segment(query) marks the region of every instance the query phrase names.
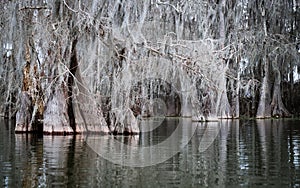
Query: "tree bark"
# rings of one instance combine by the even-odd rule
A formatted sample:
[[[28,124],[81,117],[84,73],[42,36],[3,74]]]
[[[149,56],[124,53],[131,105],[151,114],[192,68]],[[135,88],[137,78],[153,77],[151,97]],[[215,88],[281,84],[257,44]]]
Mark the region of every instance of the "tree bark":
[[[26,132],[32,132],[33,130],[33,128],[30,122],[31,122],[32,112],[32,102],[29,95],[26,91],[24,91],[21,93],[20,100],[20,107],[16,115],[16,123],[15,132],[21,132],[19,133]]]
[[[281,90],[281,74],[278,67],[278,61],[274,62],[273,67],[275,75],[274,87],[273,92],[272,102],[271,104],[272,116],[277,117],[287,117],[291,115],[285,107],[282,101]]]
[[[258,118],[267,118],[271,117],[270,97],[270,92],[269,85],[268,80],[269,82],[269,61],[267,55],[265,55],[263,63],[263,79],[261,85],[260,94],[260,98],[256,116]]]
[[[224,60],[224,66],[223,64],[224,69],[224,73],[223,73],[220,81],[220,85],[219,86],[221,91],[218,92],[217,108],[217,116],[221,118],[231,118],[232,116],[232,114],[229,102],[227,93],[227,89],[226,84],[227,84],[227,80],[225,75],[228,69],[228,60]],[[225,44],[226,31],[225,24],[225,16],[226,0],[222,0],[220,1],[219,10],[219,16],[220,20],[219,27],[219,32],[220,38],[221,50],[224,48]]]
[[[31,52],[33,47],[29,45],[29,40],[25,48],[27,50],[25,55],[26,63],[23,69],[23,81],[22,92],[20,96],[21,106],[17,113],[16,119],[16,123],[15,132],[35,132],[42,131],[43,127],[42,126],[42,117],[44,110],[44,106],[42,97],[42,93],[39,79],[38,68],[34,61],[32,59],[35,55]],[[28,110],[27,112],[23,110]]]
[[[44,113],[44,119],[43,130],[44,134],[61,134],[65,135],[70,134],[74,134],[74,130],[71,127],[69,123],[69,118],[67,108],[68,107],[66,97],[67,99],[67,91],[66,87],[62,85],[58,85],[50,96],[46,105]]]
[[[103,113],[100,107],[101,102],[90,92],[88,90],[86,87],[87,85],[84,81],[81,76],[80,68],[78,67],[76,71],[75,77],[77,81],[77,83],[75,87],[76,91],[77,92],[72,95],[73,110],[75,121],[75,129],[77,133],[91,132],[100,133],[109,133],[110,131],[104,118]]]

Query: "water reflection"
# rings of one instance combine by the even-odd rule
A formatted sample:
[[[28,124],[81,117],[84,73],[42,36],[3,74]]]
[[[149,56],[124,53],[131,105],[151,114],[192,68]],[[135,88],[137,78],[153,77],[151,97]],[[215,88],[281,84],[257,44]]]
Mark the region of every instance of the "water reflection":
[[[86,142],[97,154],[113,163],[133,167],[142,167],[155,165],[164,162],[182,150],[186,146],[193,136],[197,128],[197,125],[193,125],[191,119],[183,118],[172,118],[170,119],[165,119],[157,126],[156,122],[152,124],[149,124],[148,120],[140,125],[143,131],[140,135],[140,140],[138,136],[132,136],[128,137],[120,136],[108,136],[88,135],[86,137]],[[211,144],[213,140],[206,138],[206,145]],[[145,132],[146,129],[152,130],[149,132]]]
[[[87,143],[84,136],[64,136],[14,135],[14,123],[0,121],[0,187],[7,187],[118,187],[156,187],[160,186],[175,187],[206,187],[219,186],[223,187],[242,186],[265,186],[280,187],[284,186],[295,187],[300,187],[300,121],[292,120],[271,120],[225,121],[213,124],[209,123],[194,123],[185,119],[183,124],[175,126],[178,121],[174,119],[163,123],[163,127],[155,127],[151,132],[147,132],[135,137],[125,137],[101,136],[104,151],[115,152],[115,158],[138,156],[151,158],[147,152],[135,153],[139,150],[126,150],[123,146],[119,148],[114,148],[113,141],[115,140],[128,146],[144,146],[157,145],[168,138],[178,127],[181,135],[172,140],[176,149],[180,148],[179,152],[174,155],[169,159],[157,165],[141,168],[127,167],[114,164],[96,154]],[[205,140],[212,143],[204,150]],[[188,146],[180,147],[180,143],[188,142]],[[187,141],[191,134],[191,140]],[[153,157],[155,153],[149,154]],[[133,161],[137,158],[132,157]]]

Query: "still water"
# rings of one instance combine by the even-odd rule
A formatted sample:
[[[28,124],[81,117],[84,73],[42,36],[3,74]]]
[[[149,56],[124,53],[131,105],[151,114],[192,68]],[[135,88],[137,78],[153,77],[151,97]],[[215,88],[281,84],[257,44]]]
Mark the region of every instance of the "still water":
[[[244,187],[300,187],[300,120],[242,120],[205,123],[193,123],[188,120],[169,119],[162,122],[160,126],[134,137],[103,135],[100,140],[92,140],[99,145],[92,145],[87,137],[81,135],[71,136],[46,136],[38,135],[14,134],[14,122],[0,120],[0,187]],[[147,146],[156,145],[167,140],[175,131],[178,126],[181,131],[176,139],[170,139],[175,145],[180,144],[179,152],[167,160],[155,165],[143,167],[134,167],[115,164],[109,159],[104,159],[97,148],[102,147],[101,152],[108,153],[116,152],[114,156],[130,158],[134,155],[143,157],[148,160],[152,160],[155,155],[154,151],[139,153],[127,150],[123,147],[112,149],[115,140],[127,146]],[[187,146],[181,145],[186,142]]]

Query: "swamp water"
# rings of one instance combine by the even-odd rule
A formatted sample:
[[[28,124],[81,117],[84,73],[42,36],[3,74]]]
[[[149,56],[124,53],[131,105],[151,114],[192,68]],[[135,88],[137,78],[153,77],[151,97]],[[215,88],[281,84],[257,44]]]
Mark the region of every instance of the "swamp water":
[[[70,136],[48,136],[28,134],[14,134],[14,122],[7,121],[0,119],[0,187],[235,187],[239,186],[254,187],[300,187],[300,120],[244,120],[213,122],[207,124],[193,123],[188,120],[183,121],[183,134],[188,134],[195,129],[187,145],[181,148],[179,152],[164,162],[155,165],[144,167],[134,167],[118,165],[98,155],[82,135]],[[104,135],[104,140],[102,150],[109,152],[113,152],[111,144],[114,140],[130,145],[144,146],[157,144],[164,141],[174,132],[179,120],[172,118],[165,120],[161,125],[149,132],[145,132],[133,137]],[[210,126],[218,128],[214,138],[204,151],[199,151],[202,139]],[[136,153],[125,151],[124,155],[129,158]],[[115,150],[115,156],[122,155],[122,147],[119,151]],[[184,140],[184,136],[179,139],[173,139],[174,144],[178,144],[178,140]],[[143,153],[139,155],[155,155],[150,153]]]

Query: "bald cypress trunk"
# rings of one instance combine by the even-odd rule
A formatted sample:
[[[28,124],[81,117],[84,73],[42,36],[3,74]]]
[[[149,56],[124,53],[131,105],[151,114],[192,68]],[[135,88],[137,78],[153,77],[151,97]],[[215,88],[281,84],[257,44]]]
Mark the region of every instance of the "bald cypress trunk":
[[[271,117],[271,105],[270,107],[271,98],[269,84],[269,61],[267,56],[266,54],[263,60],[263,61],[262,80],[260,88],[260,97],[257,112],[256,117],[259,118],[267,118]]]
[[[275,60],[273,67],[275,79],[273,89],[273,95],[271,104],[272,116],[277,117],[287,117],[291,116],[289,112],[286,108],[284,104],[283,104],[281,92],[281,74],[278,66],[278,62],[276,61]]]

